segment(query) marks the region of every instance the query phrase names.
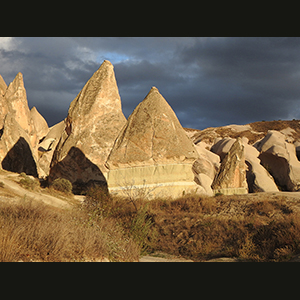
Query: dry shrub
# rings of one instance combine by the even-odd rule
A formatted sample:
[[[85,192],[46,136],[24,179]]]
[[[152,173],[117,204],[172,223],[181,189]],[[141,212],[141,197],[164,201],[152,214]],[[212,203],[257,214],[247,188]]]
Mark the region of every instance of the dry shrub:
[[[148,207],[148,213],[152,219],[153,225],[150,229],[156,232],[156,237],[150,248],[154,251],[161,251],[200,261],[218,257],[236,257],[248,261],[280,261],[287,260],[294,255],[300,252],[300,215],[294,212],[284,199],[270,200],[262,194],[255,200],[250,200],[242,196],[198,197],[194,196],[187,196],[171,201],[159,199],[150,201]]]
[[[23,172],[18,176],[21,177],[21,178],[18,183],[24,188],[28,189],[29,190],[36,190],[40,187],[40,183],[39,183],[38,179],[34,178],[32,178],[24,173]]]
[[[66,194],[71,194],[72,192],[72,183],[68,180],[64,178],[57,178],[52,182],[50,187],[57,191],[59,191]]]
[[[138,246],[124,234],[121,227],[112,219],[91,220],[84,212],[76,210],[64,211],[51,208],[43,204],[26,201],[16,204],[6,203],[0,203],[0,261],[73,261],[96,260],[106,257],[114,261],[128,261],[137,260],[139,255]]]

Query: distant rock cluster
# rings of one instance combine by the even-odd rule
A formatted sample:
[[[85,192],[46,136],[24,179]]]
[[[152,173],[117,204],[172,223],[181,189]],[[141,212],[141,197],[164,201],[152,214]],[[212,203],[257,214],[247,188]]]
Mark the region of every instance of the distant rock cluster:
[[[241,194],[252,192],[279,191],[300,191],[300,163],[297,156],[300,152],[300,123],[294,120],[292,128],[287,126],[279,130],[267,130],[268,124],[264,123],[261,127],[250,125],[233,125],[216,128],[209,128],[202,131],[183,128],[171,107],[156,88],[152,87],[145,99],[138,105],[127,120],[122,111],[121,101],[112,63],[105,61],[93,75],[70,105],[66,119],[49,128],[45,120],[35,107],[29,110],[22,74],[18,73],[14,81],[8,86],[0,75],[0,155],[1,169],[19,173],[24,172],[29,175],[51,182],[58,178],[66,178],[72,183],[74,192],[81,192],[91,186],[99,185],[107,188],[111,194],[134,197],[178,197],[188,193],[212,195],[219,193],[224,194]]]

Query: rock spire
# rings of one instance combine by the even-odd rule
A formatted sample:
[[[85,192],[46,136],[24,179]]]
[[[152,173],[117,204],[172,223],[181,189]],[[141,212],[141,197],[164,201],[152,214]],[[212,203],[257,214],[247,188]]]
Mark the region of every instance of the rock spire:
[[[109,61],[105,60],[100,67],[87,82],[81,91],[71,103],[66,120],[66,126],[53,156],[50,173],[50,181],[58,177],[64,177],[72,182],[85,183],[89,181],[105,181],[104,175],[107,171],[104,164],[110,152],[114,142],[119,132],[126,123],[126,119],[122,112],[121,101],[115,77],[113,65]],[[86,165],[82,165],[82,161],[77,161],[78,159],[82,160],[85,156]],[[88,165],[93,166],[89,171]],[[93,173],[91,169],[99,171]],[[83,178],[82,174],[85,174]]]
[[[110,171],[108,174],[108,184],[109,190],[113,193],[122,194],[126,188],[131,189],[133,193],[146,189],[151,190],[151,195],[179,196],[186,192],[199,190],[203,191],[203,188],[197,185],[194,181],[194,174],[191,167],[198,156],[197,152],[192,142],[186,134],[171,107],[159,92],[157,88],[152,87],[145,99],[137,106],[129,118],[126,124],[120,133],[108,158],[106,165]]]

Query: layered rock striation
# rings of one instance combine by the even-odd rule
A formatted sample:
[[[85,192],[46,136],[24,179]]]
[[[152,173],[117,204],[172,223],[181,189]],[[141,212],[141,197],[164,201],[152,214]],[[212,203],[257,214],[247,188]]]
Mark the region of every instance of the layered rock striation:
[[[137,196],[139,191],[148,197],[159,196],[175,197],[190,192],[204,192],[204,189],[194,181],[195,177],[192,168],[195,161],[199,156],[192,142],[188,137],[183,129],[174,112],[167,102],[159,92],[157,88],[153,87],[143,101],[137,106],[129,118],[126,124],[119,134],[107,160],[106,166],[109,170],[107,180],[109,191],[114,194],[125,195],[131,194]]]

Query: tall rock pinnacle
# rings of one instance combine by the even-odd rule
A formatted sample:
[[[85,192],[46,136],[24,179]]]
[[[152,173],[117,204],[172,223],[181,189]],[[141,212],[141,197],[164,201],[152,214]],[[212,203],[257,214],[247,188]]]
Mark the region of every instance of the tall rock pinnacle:
[[[106,181],[103,175],[107,170],[104,164],[110,152],[114,142],[119,132],[126,123],[126,119],[122,112],[121,101],[115,77],[113,65],[108,61],[105,60],[97,71],[93,75],[70,105],[69,111],[66,120],[66,127],[54,154],[51,166],[50,177],[50,181],[60,176],[69,179],[72,183],[76,182],[85,183],[89,181]],[[92,172],[86,167],[90,164],[99,172]],[[85,157],[86,165],[81,163],[83,155]]]

